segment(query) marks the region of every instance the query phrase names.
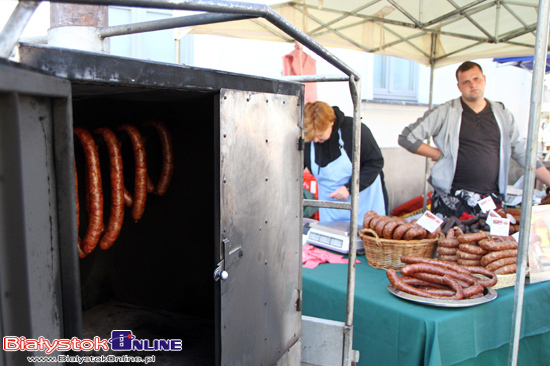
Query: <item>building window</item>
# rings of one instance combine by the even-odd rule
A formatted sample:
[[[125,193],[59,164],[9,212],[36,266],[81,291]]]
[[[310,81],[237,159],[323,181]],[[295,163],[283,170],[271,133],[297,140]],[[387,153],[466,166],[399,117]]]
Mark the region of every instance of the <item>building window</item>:
[[[414,62],[400,58],[374,54],[373,96],[375,100],[399,100],[417,102],[418,73],[418,65]]]
[[[119,56],[131,57],[140,59],[164,62],[174,62],[175,58],[175,49],[174,32],[171,28],[167,30],[163,30],[119,36],[110,37],[110,44],[111,54]],[[109,25],[111,26],[164,19],[172,17],[172,10],[131,8],[125,7],[109,6]]]

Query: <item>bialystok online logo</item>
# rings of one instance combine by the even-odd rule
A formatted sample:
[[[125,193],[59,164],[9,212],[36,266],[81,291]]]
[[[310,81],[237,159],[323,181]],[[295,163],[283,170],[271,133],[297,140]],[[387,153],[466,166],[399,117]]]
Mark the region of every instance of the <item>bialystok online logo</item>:
[[[24,337],[7,336],[3,338],[3,347],[4,351],[44,351],[47,355],[55,351],[107,351],[110,349],[114,351],[182,351],[182,343],[181,339],[156,339],[152,340],[144,339],[137,339],[131,330],[112,330],[110,339],[102,339],[97,336],[92,339],[78,339],[76,336],[71,339],[55,339],[51,341],[42,337],[35,339],[28,339]]]

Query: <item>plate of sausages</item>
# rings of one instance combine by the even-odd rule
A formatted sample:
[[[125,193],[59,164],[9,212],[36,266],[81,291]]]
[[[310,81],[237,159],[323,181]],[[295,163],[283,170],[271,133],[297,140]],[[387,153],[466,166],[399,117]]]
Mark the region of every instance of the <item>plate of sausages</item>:
[[[447,307],[466,307],[479,305],[494,300],[497,296],[497,292],[492,288],[498,280],[496,273],[479,266],[466,266],[440,260],[411,256],[402,256],[401,261],[406,264],[400,271],[400,277],[394,269],[388,269],[386,273],[390,283],[387,288],[390,293],[402,299],[432,306]]]
[[[389,292],[396,296],[405,300],[427,305],[439,307],[451,307],[455,308],[464,307],[469,307],[483,304],[493,300],[497,298],[497,294],[496,290],[487,287],[484,291],[484,296],[470,299],[453,300],[435,299],[429,298],[413,295],[403,291],[397,290],[392,284],[388,284],[388,288]]]

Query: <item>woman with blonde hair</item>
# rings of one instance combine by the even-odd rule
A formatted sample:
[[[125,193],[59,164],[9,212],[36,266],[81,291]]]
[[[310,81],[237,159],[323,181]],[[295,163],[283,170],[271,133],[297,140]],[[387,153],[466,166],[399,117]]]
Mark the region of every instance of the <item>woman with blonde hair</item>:
[[[352,153],[353,119],[344,115],[338,107],[332,107],[324,102],[317,101],[313,103],[306,103],[304,113],[304,132],[306,144],[304,154],[304,165],[316,178],[319,188],[319,200],[327,200],[350,201],[352,165],[351,161]],[[374,210],[380,215],[385,215],[387,210],[387,196],[382,169],[384,164],[384,160],[381,151],[370,130],[365,124],[361,124],[361,139],[358,222],[360,222],[367,211]],[[320,208],[320,222],[341,221],[350,221],[350,210]]]

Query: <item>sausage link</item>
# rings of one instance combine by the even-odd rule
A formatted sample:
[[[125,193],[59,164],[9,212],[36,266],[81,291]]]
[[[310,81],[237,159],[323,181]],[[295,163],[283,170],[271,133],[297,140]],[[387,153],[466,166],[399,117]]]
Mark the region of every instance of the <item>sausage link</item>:
[[[517,272],[517,264],[511,264],[499,268],[494,272],[498,275],[512,274]]]
[[[457,236],[457,240],[461,243],[466,243],[475,242],[486,238],[489,234],[488,232],[482,231],[484,232],[473,233],[469,233]]]
[[[449,239],[441,239],[438,241],[438,245],[442,247],[453,248],[457,248],[459,245],[459,243],[457,239],[453,238]]]
[[[161,141],[163,159],[162,160],[162,165],[160,177],[154,189],[154,193],[162,197],[166,193],[172,177],[174,168],[173,156],[171,136],[165,124],[162,121],[152,120],[144,123],[145,126],[154,126]]]
[[[455,237],[455,232],[452,228],[448,230],[446,235],[446,239],[451,239]]]
[[[110,215],[106,230],[100,240],[99,244],[101,249],[105,250],[111,247],[119,236],[123,222],[124,216],[124,192],[123,165],[120,147],[120,143],[113,131],[108,128],[98,128],[93,132],[102,136],[106,144],[107,150],[109,155],[110,169],[111,195],[111,202]]]
[[[88,255],[82,249],[82,245],[80,237],[78,234],[79,230],[80,222],[80,209],[78,189],[78,176],[76,166],[76,160],[74,160],[75,179],[76,203],[76,213],[77,233],[78,241],[77,243],[79,258],[84,258]]]
[[[381,220],[385,219],[388,216],[376,216],[372,218],[369,223],[369,227],[373,230],[377,229],[376,228],[377,223]]]
[[[395,218],[385,224],[382,234],[384,238],[388,239],[392,239],[394,230],[401,224],[407,223],[407,220],[402,218]]]
[[[503,241],[496,239],[485,239],[479,241],[479,246],[489,251],[494,251],[513,250],[518,248],[518,246],[517,242],[509,241]]]
[[[468,253],[458,249],[456,253],[458,259],[473,260],[480,261],[482,257],[482,255]]]
[[[375,217],[379,216],[377,212],[372,210],[366,213],[363,220],[363,228],[370,228],[370,221]]]
[[[494,251],[489,253],[485,255],[481,258],[481,264],[482,266],[486,266],[490,263],[499,259],[509,257],[517,257],[517,249],[509,249],[511,250]]]
[[[506,257],[494,261],[485,266],[485,268],[491,271],[495,271],[500,268],[507,265],[513,264],[517,264],[517,258],[515,257]]]
[[[435,274],[418,272],[419,273],[414,273],[413,278],[417,278],[428,282],[437,283],[442,283],[442,278],[443,276]],[[466,281],[454,278],[453,279],[459,283],[462,288],[466,288],[471,285],[469,283],[473,281]]]
[[[464,233],[460,227],[458,226],[456,226],[454,227],[453,228],[456,238],[457,237],[461,235],[464,235]]]
[[[477,255],[483,255],[489,252],[485,249],[484,249],[477,245],[473,244],[466,243],[464,244],[459,244],[458,248],[463,252],[464,252]]]
[[[129,136],[133,147],[135,164],[135,180],[133,200],[132,215],[133,220],[138,221],[142,216],[145,208],[147,193],[147,177],[146,154],[143,144],[142,136],[136,127],[130,124],[125,124],[118,127],[118,130],[125,131]]]
[[[449,287],[432,281],[425,280],[414,277],[405,276],[401,276],[401,280],[408,284],[416,287],[421,286],[425,289],[429,287],[435,288],[438,289],[449,289]]]
[[[461,265],[468,266],[480,266],[480,260],[473,260],[461,259],[457,254],[457,263]]]
[[[456,255],[458,249],[457,248],[441,247],[438,246],[436,250],[437,253],[441,255]]]
[[[436,239],[441,231],[441,227],[438,227],[434,232],[429,232],[429,230],[426,236],[426,239]]]
[[[392,220],[392,218],[387,216],[384,216],[382,219],[378,220],[374,230],[377,234],[379,238],[382,238],[383,236],[383,230],[386,224]]]
[[[427,234],[427,230],[418,225],[416,225],[411,228],[403,235],[403,239],[406,240],[421,240],[425,238]]]
[[[464,268],[468,270],[473,274],[480,274],[488,278],[487,280],[481,279],[477,281],[484,287],[491,287],[495,285],[497,283],[498,279],[495,272],[486,269],[486,268],[479,266],[464,266]]]
[[[91,253],[95,248],[101,235],[103,228],[103,201],[102,184],[99,157],[96,144],[90,132],[77,126],[74,130],[75,135],[78,137],[84,150],[87,168],[87,179],[88,185],[87,190],[89,194],[89,216],[87,232],[81,243],[83,251],[87,254]]]
[[[414,224],[410,223],[404,223],[397,226],[394,231],[392,237],[395,240],[401,240],[406,232],[411,228],[414,227]]]
[[[439,260],[449,262],[457,262],[457,258],[456,255],[439,255],[438,258]]]
[[[409,264],[422,263],[426,264],[430,264],[442,267],[452,271],[455,271],[459,273],[468,274],[471,272],[462,267],[455,264],[440,261],[440,260],[414,256],[401,256],[400,260],[404,263]]]
[[[445,276],[444,277],[445,284],[452,288],[455,292],[455,295],[451,296],[440,296],[434,295],[426,291],[423,291],[416,288],[403,282],[399,277],[394,269],[387,269],[387,276],[390,281],[396,289],[418,296],[429,298],[444,299],[455,300],[459,300],[463,298],[463,291],[461,286],[455,281],[449,277]]]

